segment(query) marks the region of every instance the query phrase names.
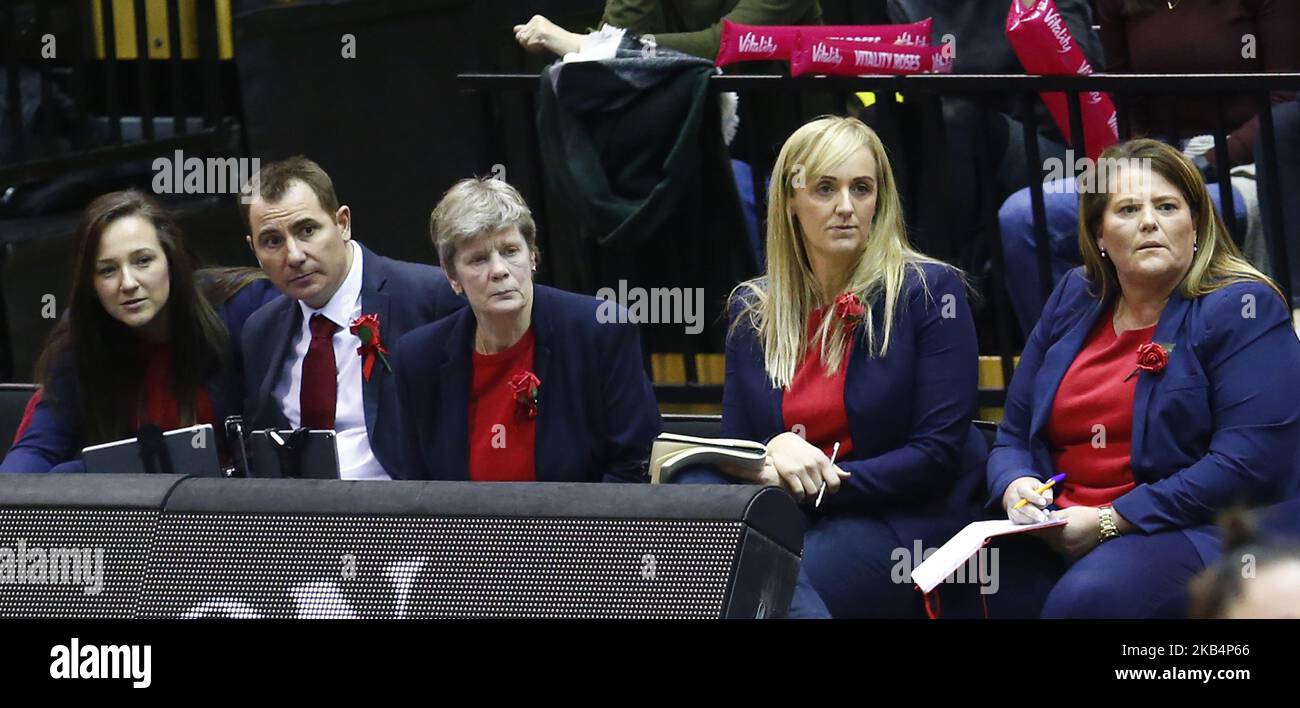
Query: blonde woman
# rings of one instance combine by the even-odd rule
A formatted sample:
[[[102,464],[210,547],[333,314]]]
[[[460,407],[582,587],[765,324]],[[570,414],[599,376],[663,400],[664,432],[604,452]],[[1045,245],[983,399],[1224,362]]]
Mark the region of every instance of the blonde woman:
[[[1234,505],[1271,503],[1295,496],[1300,486],[1294,466],[1300,427],[1300,404],[1292,380],[1300,366],[1300,346],[1290,326],[1289,309],[1274,284],[1242,258],[1213,207],[1200,171],[1175,148],[1145,138],[1111,147],[1100,156],[1119,171],[1106,190],[1082,194],[1078,238],[1085,265],[1070,271],[1054,291],[1028,340],[1008,393],[1005,416],[987,466],[990,491],[1015,522],[1027,523],[1053,516],[1068,524],[1007,547],[1025,555],[1002,559],[1004,601],[1011,610],[1048,617],[1169,617],[1186,615],[1188,581],[1220,556],[1223,544],[1211,524],[1216,514]],[[1068,476],[1053,491],[1037,494],[1041,481],[1062,471]]]
[[[787,140],[777,159],[770,188],[766,276],[739,285],[732,294],[722,423],[725,436],[767,441],[771,459],[762,477],[747,481],[779,483],[805,504],[809,517],[801,579],[789,614],[804,617],[826,610],[834,617],[923,617],[923,605],[908,576],[919,550],[936,547],[976,516],[984,443],[970,425],[977,389],[977,344],[963,279],[956,270],[915,251],[908,245],[896,184],[883,145],[873,130],[854,118],[824,117],[802,126]]]

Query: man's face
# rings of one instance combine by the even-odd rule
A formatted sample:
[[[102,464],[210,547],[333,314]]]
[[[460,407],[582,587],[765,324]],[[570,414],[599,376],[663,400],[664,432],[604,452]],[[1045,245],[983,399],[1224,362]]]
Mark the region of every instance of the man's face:
[[[251,234],[246,237],[266,275],[281,292],[314,308],[324,307],[346,277],[352,262],[350,239],[350,209],[341,205],[335,214],[327,213],[310,187],[304,182],[294,180],[279,201],[270,204],[258,195],[249,208]]]

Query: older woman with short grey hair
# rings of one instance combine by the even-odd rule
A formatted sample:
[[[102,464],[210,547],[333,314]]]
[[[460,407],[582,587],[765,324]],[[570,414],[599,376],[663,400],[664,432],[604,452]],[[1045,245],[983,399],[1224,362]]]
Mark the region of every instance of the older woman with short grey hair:
[[[454,290],[468,299],[469,308],[409,333],[398,343],[396,366],[405,445],[404,478],[493,481],[643,481],[648,451],[661,426],[653,391],[642,364],[638,329],[625,318],[599,317],[605,301],[533,283],[538,259],[535,224],[525,201],[515,187],[496,179],[463,179],[448,190],[430,215],[430,235]]]
[[[530,210],[518,190],[504,181],[493,179],[463,179],[450,188],[430,215],[430,232],[441,263],[446,270],[454,267],[455,256],[458,249],[484,233],[516,228],[531,252],[536,253],[536,228]]]

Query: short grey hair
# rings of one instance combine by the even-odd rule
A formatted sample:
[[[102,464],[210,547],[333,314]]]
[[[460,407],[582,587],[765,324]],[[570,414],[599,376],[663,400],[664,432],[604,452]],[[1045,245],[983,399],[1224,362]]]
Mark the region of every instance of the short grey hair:
[[[532,252],[536,252],[535,225],[530,209],[517,189],[504,181],[494,178],[466,178],[457,182],[446,192],[432,211],[430,218],[430,235],[439,257],[439,262],[448,273],[454,275],[454,259],[458,248],[480,235],[517,227]]]

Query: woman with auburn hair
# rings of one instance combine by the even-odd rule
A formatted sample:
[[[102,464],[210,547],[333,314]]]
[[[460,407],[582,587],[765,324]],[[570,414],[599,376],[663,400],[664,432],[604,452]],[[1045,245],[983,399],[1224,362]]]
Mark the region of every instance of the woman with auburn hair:
[[[1100,157],[1119,166],[1107,190],[1082,194],[1078,235],[1084,265],[1071,271],[1056,288],[1028,340],[1008,392],[1005,414],[988,465],[989,492],[1018,524],[1057,518],[1068,523],[1003,545],[1016,553],[1002,559],[1002,591],[995,603],[1009,602],[1009,611],[1053,617],[1173,617],[1187,614],[1187,582],[1219,557],[1223,545],[1212,524],[1215,515],[1235,505],[1268,504],[1300,493],[1295,464],[1300,422],[1300,398],[1277,378],[1300,370],[1300,343],[1291,329],[1289,310],[1276,286],[1243,258],[1211,203],[1201,172],[1174,147],[1144,138],[1110,147]],[[1044,480],[1061,472],[1067,477],[1051,491],[1037,493]]]
[[[976,517],[984,447],[970,420],[976,404],[977,345],[963,277],[957,270],[912,249],[908,243],[897,188],[884,147],[872,129],[854,118],[824,117],[800,127],[785,143],[774,166],[768,210],[766,275],[738,285],[731,297],[722,424],[724,437],[766,441],[770,453],[764,472],[744,481],[781,485],[804,504],[808,517],[801,576],[789,616],[802,617],[828,612],[835,617],[922,617],[924,601],[898,563],[919,548],[935,548]],[[717,477],[695,470],[679,481],[703,483]]]
[[[80,471],[79,451],[86,446],[132,437],[141,425],[149,422],[168,429],[209,422],[219,429],[225,416],[239,412],[241,384],[239,368],[232,347],[247,316],[278,294],[255,269],[227,268],[196,272],[197,260],[184,244],[177,222],[151,197],[134,189],[105,194],[88,204],[80,222],[73,283],[65,318],[56,326],[38,362],[36,380],[43,385],[31,420],[0,465],[2,472]]]

